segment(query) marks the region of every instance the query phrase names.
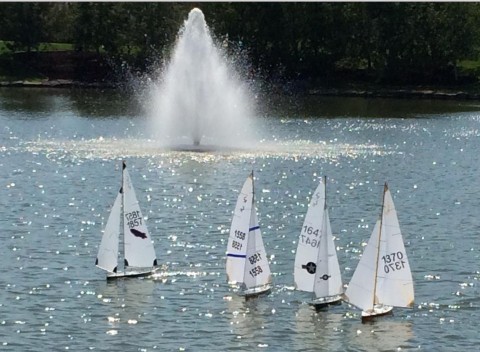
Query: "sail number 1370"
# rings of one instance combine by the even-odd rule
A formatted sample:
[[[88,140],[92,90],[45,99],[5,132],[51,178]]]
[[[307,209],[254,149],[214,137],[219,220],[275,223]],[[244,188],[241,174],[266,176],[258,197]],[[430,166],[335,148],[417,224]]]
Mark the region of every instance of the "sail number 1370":
[[[384,269],[385,273],[387,273],[397,271],[402,269],[405,267],[406,263],[403,259],[404,258],[404,254],[402,252],[398,251],[399,252],[395,252],[388,254],[384,255],[381,259],[383,260],[384,264]]]

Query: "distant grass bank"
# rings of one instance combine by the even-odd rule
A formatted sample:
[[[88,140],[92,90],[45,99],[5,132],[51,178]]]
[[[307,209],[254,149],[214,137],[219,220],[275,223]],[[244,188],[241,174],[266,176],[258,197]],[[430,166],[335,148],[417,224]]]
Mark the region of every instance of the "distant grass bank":
[[[13,51],[10,42],[0,41],[0,80],[3,86],[21,86],[23,81],[29,85],[33,83],[62,80],[93,83],[91,82],[108,82],[113,79],[112,70],[106,57],[102,54],[74,50],[73,45],[68,43],[42,43],[34,50],[29,51],[19,50]]]
[[[40,43],[36,49],[29,52],[25,51],[13,51],[12,42],[0,41],[0,87],[84,87],[95,86],[114,87],[117,80],[121,79],[116,73],[111,61],[103,53],[75,51],[73,45],[68,43]],[[324,81],[320,80],[306,84],[302,82],[295,82],[284,85],[280,84],[274,88],[287,94],[299,94],[377,97],[392,97],[405,98],[414,97],[440,99],[480,99],[480,60],[465,60],[457,63],[456,70],[462,83],[445,85],[392,85],[372,82],[367,79],[355,80],[355,73],[345,76],[340,80],[333,79]]]
[[[40,43],[37,49],[31,50],[36,52],[55,51],[70,51],[74,50],[73,44],[67,43]],[[18,50],[13,47],[13,41],[4,41],[0,40],[0,55],[7,54],[13,54],[16,52],[22,52],[26,50]]]

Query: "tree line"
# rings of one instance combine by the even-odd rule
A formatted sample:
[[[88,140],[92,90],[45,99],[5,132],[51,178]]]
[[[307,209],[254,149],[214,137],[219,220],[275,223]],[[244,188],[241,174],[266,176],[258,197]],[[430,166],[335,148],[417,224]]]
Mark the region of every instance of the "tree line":
[[[210,2],[206,3],[142,2],[5,2],[0,4],[0,38],[8,48],[6,55],[21,51],[36,52],[40,43],[70,43],[76,52],[95,52],[107,57],[113,62],[126,63],[140,71],[148,70],[158,59],[167,57],[181,26],[192,8],[196,6],[202,9],[211,31],[218,40],[227,41],[232,49],[246,52],[253,68],[271,80],[287,79],[307,82],[349,80],[362,80],[384,83],[416,84],[421,83],[454,83],[460,81],[458,65],[463,59],[478,60],[480,4],[467,2],[351,2],[297,2],[278,3],[274,2]]]

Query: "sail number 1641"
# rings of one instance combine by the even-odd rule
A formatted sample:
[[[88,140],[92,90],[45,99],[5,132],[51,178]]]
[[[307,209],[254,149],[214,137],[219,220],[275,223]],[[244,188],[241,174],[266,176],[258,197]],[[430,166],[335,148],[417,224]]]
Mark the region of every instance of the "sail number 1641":
[[[301,235],[300,235],[302,243],[304,243],[313,247],[319,247],[320,243],[320,240],[310,235],[313,235],[317,237],[318,237],[320,233],[319,229],[315,229],[314,227],[308,226],[303,226],[303,230]]]

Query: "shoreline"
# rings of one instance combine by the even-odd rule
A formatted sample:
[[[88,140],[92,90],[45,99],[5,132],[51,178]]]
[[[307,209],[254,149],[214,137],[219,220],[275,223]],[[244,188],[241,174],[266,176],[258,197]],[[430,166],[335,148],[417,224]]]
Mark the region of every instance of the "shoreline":
[[[314,88],[308,89],[303,92],[284,93],[290,95],[302,94],[312,96],[337,96],[352,97],[375,98],[421,99],[458,100],[480,100],[480,93],[441,88],[390,88],[386,87],[372,88]],[[85,82],[66,79],[57,79],[53,80],[40,80],[32,81],[26,80],[4,81],[0,81],[0,88],[64,88],[73,89],[77,88],[84,89],[119,89],[120,86],[112,82]]]
[[[312,89],[308,90],[308,95],[331,96],[359,97],[370,98],[397,98],[402,99],[406,98],[429,99],[435,99],[468,100],[480,100],[480,93],[475,93],[458,90],[453,91],[444,89],[422,88],[399,88],[395,89],[391,88],[367,89],[354,89],[348,88],[344,89],[332,88],[321,88],[317,89]]]
[[[26,80],[4,81],[0,81],[0,88],[62,88],[105,88],[114,89],[118,87],[115,84],[110,82],[109,83],[103,82],[84,82],[66,79],[56,79],[54,80],[42,80],[30,81]]]

